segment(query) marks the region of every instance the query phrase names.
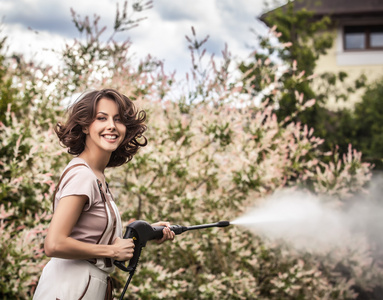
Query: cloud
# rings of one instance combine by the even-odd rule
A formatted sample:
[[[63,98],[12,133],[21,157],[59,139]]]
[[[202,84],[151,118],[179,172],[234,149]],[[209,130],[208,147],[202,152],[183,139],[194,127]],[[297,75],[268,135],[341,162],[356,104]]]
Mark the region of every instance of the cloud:
[[[116,10],[116,1],[107,0],[93,1],[62,0],[58,1],[34,0],[1,0],[0,7],[0,13],[4,18],[4,23],[12,25],[19,25],[26,28],[30,28],[37,31],[45,31],[71,38],[76,37],[77,31],[73,23],[70,9],[74,8],[77,13],[84,17],[88,15],[92,19],[94,14],[102,16],[102,22],[112,23],[114,19]]]
[[[1,13],[4,17],[4,21],[8,24],[13,25],[19,25],[26,28],[31,28],[38,31],[48,31],[65,35],[73,35],[74,31],[73,26],[70,21],[70,15],[69,8],[64,9],[62,2],[44,1],[39,0],[35,1],[20,0],[8,1],[10,0],[5,0],[2,5],[1,9]]]
[[[161,17],[161,19],[171,21],[184,21],[186,20],[194,22],[198,20],[200,15],[203,11],[201,6],[197,3],[202,1],[193,1],[193,3],[186,3],[182,1],[164,0],[158,0],[154,2],[154,8],[158,13]],[[205,4],[203,7],[207,6]]]
[[[62,36],[60,35],[48,32],[41,32],[37,34],[30,30],[26,30],[19,24],[10,24],[2,30],[1,34],[7,36],[7,43],[10,53],[23,54],[27,60],[32,60],[36,62],[42,62],[51,65],[57,65],[59,60],[57,56],[52,50],[58,50],[64,47],[64,41]]]
[[[226,42],[234,55],[245,56],[249,51],[246,45],[250,44],[254,37],[250,31],[251,27],[259,27],[260,22],[256,21],[255,17],[261,13],[263,0],[192,0],[154,0],[152,9],[134,15],[134,17],[148,17],[136,28],[116,35],[116,39],[121,40],[131,39],[133,43],[132,49],[137,57],[144,57],[149,54],[165,62],[166,71],[178,70],[181,74],[190,68],[190,56],[185,35],[191,36],[191,26],[195,28],[199,41],[209,35],[209,39],[205,46],[209,54],[213,53],[219,58]],[[74,8],[81,17],[89,16],[92,21],[94,14],[101,16],[99,28],[106,25],[111,33],[114,22],[117,2],[122,7],[124,0],[99,0],[95,1],[61,0],[50,1],[42,0],[0,0],[0,14],[5,16],[4,23],[8,33],[11,32],[13,43],[18,45],[28,43],[29,48],[24,49],[34,53],[40,53],[37,47],[55,48],[69,40],[80,37],[71,19],[70,8]],[[27,29],[30,28],[38,31],[40,35],[36,35],[31,31]],[[105,38],[110,37],[106,33]]]
[[[238,1],[228,0],[205,1],[201,0],[190,1],[182,0],[175,1],[169,0],[155,0],[153,9],[148,14],[148,19],[141,23],[139,27],[130,33],[133,41],[133,49],[142,53],[150,53],[157,57],[164,59],[168,70],[172,70],[176,69],[182,73],[190,68],[190,56],[185,35],[191,36],[191,27],[194,26],[198,40],[203,40],[207,35],[211,36],[205,46],[209,54],[213,54],[217,57],[221,56],[221,52],[227,43],[231,52],[240,56],[246,55],[250,52],[247,46],[250,40],[254,38],[250,28],[259,24],[255,17],[260,13],[262,0],[255,1],[243,0]]]

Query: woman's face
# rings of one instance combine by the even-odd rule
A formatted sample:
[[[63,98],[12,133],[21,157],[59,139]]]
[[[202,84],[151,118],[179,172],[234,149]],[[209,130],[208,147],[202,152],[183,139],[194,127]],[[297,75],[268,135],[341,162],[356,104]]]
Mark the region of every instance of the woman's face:
[[[121,121],[117,104],[112,100],[105,98],[101,98],[98,102],[96,108],[96,115],[95,119],[88,128],[84,128],[83,131],[86,135],[86,147],[93,151],[111,153],[117,149],[124,139],[126,132],[126,127]]]

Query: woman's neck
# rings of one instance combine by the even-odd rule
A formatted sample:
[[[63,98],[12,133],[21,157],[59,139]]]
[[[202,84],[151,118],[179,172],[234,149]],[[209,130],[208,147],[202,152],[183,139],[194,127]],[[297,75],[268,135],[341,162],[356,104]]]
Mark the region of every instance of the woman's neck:
[[[85,160],[86,162],[96,174],[97,175],[102,175],[103,177],[104,171],[110,159],[110,155],[97,155],[97,153],[89,151],[88,152],[86,148],[85,149],[79,156],[81,158]]]

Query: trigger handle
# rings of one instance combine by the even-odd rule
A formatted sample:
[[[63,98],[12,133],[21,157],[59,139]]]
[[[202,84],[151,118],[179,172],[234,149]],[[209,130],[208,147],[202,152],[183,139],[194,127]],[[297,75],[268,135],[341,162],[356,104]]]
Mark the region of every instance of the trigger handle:
[[[134,256],[130,259],[128,267],[127,265],[126,267],[126,261],[121,261],[115,260],[114,263],[118,268],[126,272],[129,272],[134,271],[138,263],[142,248],[138,246],[138,237],[136,232],[133,228],[129,227],[127,227],[124,235],[123,238],[126,239],[132,238],[135,245],[135,249],[133,255]]]

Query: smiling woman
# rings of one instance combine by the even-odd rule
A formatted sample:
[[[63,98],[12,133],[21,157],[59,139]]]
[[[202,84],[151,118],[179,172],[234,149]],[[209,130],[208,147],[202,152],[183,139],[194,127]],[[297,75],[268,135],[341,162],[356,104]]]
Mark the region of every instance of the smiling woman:
[[[113,260],[125,261],[132,258],[134,247],[133,239],[122,239],[122,230],[121,219],[113,197],[104,176],[104,168],[119,166],[131,160],[140,148],[146,145],[147,141],[143,134],[146,129],[145,121],[146,116],[144,111],[137,111],[132,101],[127,97],[112,89],[85,93],[70,109],[68,121],[64,124],[57,124],[56,132],[62,144],[68,148],[68,152],[76,156],[68,165],[61,176],[54,195],[53,208],[54,212],[44,244],[45,253],[52,258],[44,269],[33,299],[112,299],[112,287],[109,275],[114,269]],[[170,231],[168,222],[159,222],[155,224],[165,226],[161,242],[174,239],[174,232]]]
[[[101,150],[108,152],[112,152],[116,150],[118,146],[123,140],[125,136],[126,129],[119,114],[117,104],[112,100],[105,98],[99,99],[96,109],[96,117],[94,121],[90,126],[83,129],[83,131],[86,135],[86,144],[85,151],[80,156],[84,156],[88,152],[97,151],[97,147]]]
[[[124,140],[126,132],[126,128],[122,121],[123,116],[120,117],[117,104],[114,101],[107,98],[101,98],[98,102],[96,108],[96,116],[93,122],[88,126],[82,128],[82,132],[86,135],[85,140],[85,147],[83,151],[78,157],[85,158],[94,155],[106,158],[109,162],[111,154],[116,151],[118,147]]]
[[[94,127],[104,125],[109,126],[112,117],[114,125],[113,131],[117,131],[117,128],[125,127],[126,129],[120,146],[111,153],[106,167],[112,167],[119,166],[132,159],[140,147],[145,146],[147,142],[143,134],[146,130],[145,120],[146,116],[144,111],[137,111],[132,101],[127,97],[110,88],[102,91],[93,91],[80,96],[80,100],[74,103],[69,111],[69,117],[66,124],[58,124],[55,130],[62,144],[67,147],[70,154],[81,155],[86,148],[86,143],[89,138],[89,132],[90,126]],[[106,130],[102,133],[107,134]],[[100,119],[105,118],[105,121]],[[108,123],[108,116],[110,118]]]

